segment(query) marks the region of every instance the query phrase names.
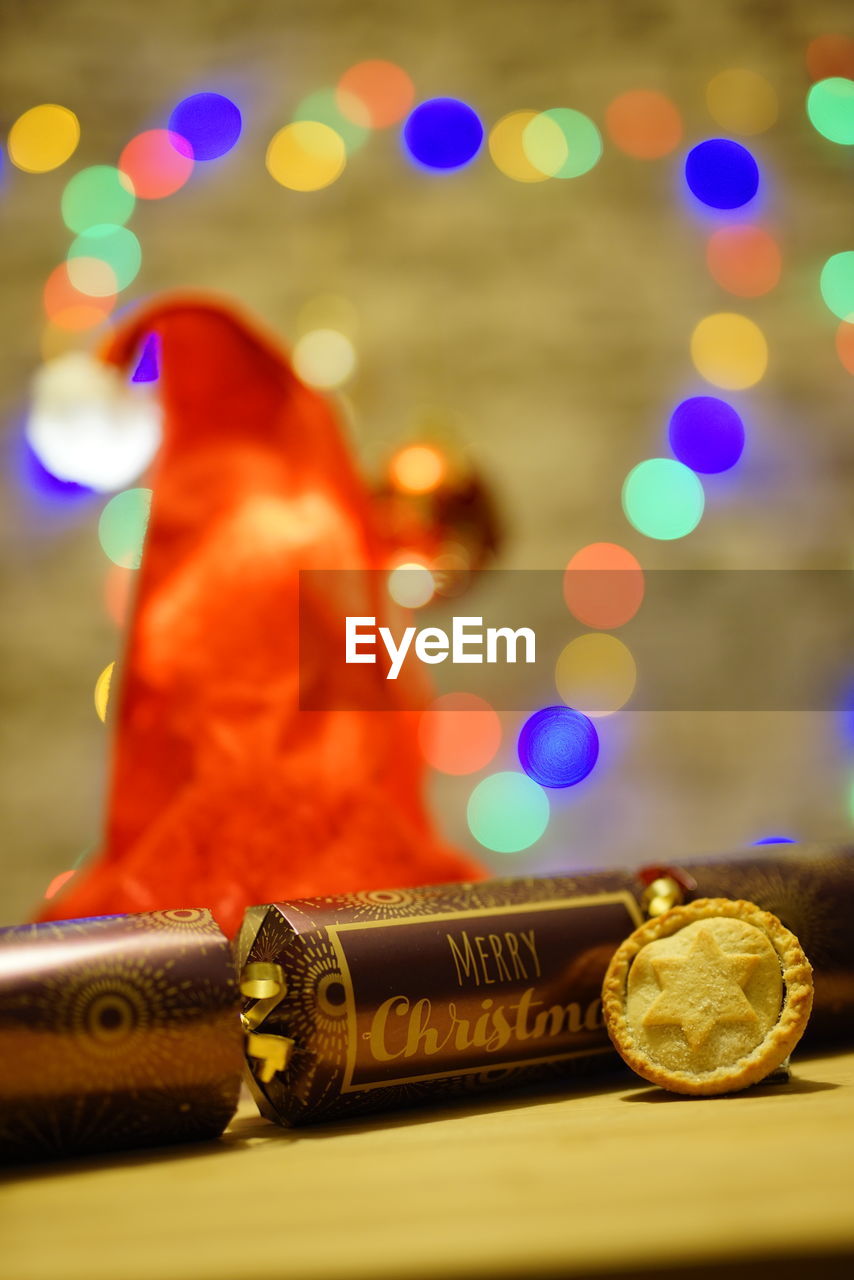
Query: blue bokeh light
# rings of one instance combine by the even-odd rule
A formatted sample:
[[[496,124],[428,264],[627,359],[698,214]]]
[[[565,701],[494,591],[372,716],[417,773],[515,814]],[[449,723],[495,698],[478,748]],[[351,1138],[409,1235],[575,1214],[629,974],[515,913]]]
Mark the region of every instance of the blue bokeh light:
[[[846,747],[854,750],[854,679],[852,679],[843,690],[839,712],[841,734]]]
[[[696,396],[682,401],[673,412],[669,426],[669,443],[674,456],[683,464],[700,474],[715,474],[729,470],[739,461],[745,445],[745,430],[740,416],[730,404],[716,397]]]
[[[688,187],[696,198],[709,207],[717,209],[736,209],[746,204],[756,195],[759,185],[759,168],[752,154],[739,143],[726,139],[710,139],[697,145],[688,153],[685,163],[685,176]]]
[[[43,464],[22,432],[19,438],[14,440],[13,452],[10,460],[12,469],[21,487],[29,497],[51,508],[71,507],[97,499],[100,495],[87,486],[55,476]]]
[[[594,725],[586,715],[567,706],[559,705],[545,708],[535,713],[524,723],[518,738],[518,756],[523,769],[535,781],[546,788],[566,788],[577,784],[590,774],[596,763],[599,753],[599,739]]]
[[[794,844],[797,842],[792,838],[787,836],[777,835],[764,837],[753,842],[754,846],[785,844]]]
[[[463,167],[473,160],[483,145],[484,127],[476,112],[467,104],[454,98],[437,98],[420,103],[408,116],[403,129],[403,143],[408,156],[417,164],[425,169],[446,171]]]
[[[133,383],[147,383],[157,381],[159,374],[159,336],[155,333],[151,333],[145,339],[139,359],[131,378]]]
[[[232,149],[238,140],[242,129],[242,118],[239,108],[231,99],[216,93],[204,92],[187,97],[176,106],[169,119],[169,129],[188,141],[195,161],[207,161],[219,158]]]

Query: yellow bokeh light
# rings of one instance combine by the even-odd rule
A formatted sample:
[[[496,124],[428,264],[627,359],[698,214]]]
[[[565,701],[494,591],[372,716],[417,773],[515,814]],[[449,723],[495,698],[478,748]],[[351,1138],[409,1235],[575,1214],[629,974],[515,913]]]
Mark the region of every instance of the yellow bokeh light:
[[[559,696],[568,705],[594,718],[612,714],[624,706],[634,691],[637,675],[635,660],[624,643],[615,636],[601,632],[583,634],[565,646],[558,659],[555,671],[555,682]]]
[[[418,608],[428,603],[433,597],[435,590],[435,583],[432,572],[424,565],[416,562],[406,562],[393,569],[388,577],[388,593],[397,604],[405,608]]]
[[[333,329],[318,329],[304,334],[295,345],[292,354],[292,360],[295,371],[301,380],[311,386],[328,390],[342,386],[351,378],[356,369],[357,359],[353,345],[345,335]]]
[[[7,147],[10,159],[21,170],[33,173],[42,173],[55,169],[67,161],[77,148],[80,136],[80,127],[76,114],[67,108],[56,104],[43,104],[27,110],[13,124],[8,134]]]
[[[416,494],[428,493],[436,489],[445,477],[447,469],[446,459],[437,449],[429,445],[415,444],[399,450],[392,459],[389,465],[389,475],[395,487],[405,492]]]
[[[105,722],[109,699],[111,683],[115,662],[111,662],[101,673],[96,682],[94,692],[94,702],[96,711],[101,721]]]
[[[528,183],[546,181],[550,175],[534,166],[526,155],[523,137],[526,128],[536,117],[538,113],[530,110],[521,110],[507,114],[495,124],[489,135],[488,144],[491,157],[497,168],[508,177],[515,181]]]
[[[283,186],[296,191],[312,191],[320,189],[334,182],[344,169],[346,161],[346,147],[340,135],[328,125],[313,121],[297,121],[282,128],[273,137],[266,152],[266,166],[272,177]]]
[[[729,390],[747,389],[760,381],[766,371],[768,358],[767,342],[761,330],[753,321],[742,315],[734,313],[717,313],[703,319],[696,327],[691,338],[691,358],[698,373],[712,385]]]
[[[772,85],[762,75],[747,69],[732,69],[721,72],[710,81],[706,89],[706,100],[708,109],[713,119],[730,134],[752,135],[764,132],[776,122],[779,108],[777,95]]]
[[[42,360],[47,361],[66,355],[70,351],[83,351],[92,345],[92,329],[86,331],[67,329],[51,320],[45,326],[41,333],[40,351]],[[104,321],[97,332],[100,339],[110,332],[112,326]]]
[[[559,173],[566,163],[569,156],[569,147],[565,133],[555,119],[544,113],[537,113],[523,128],[523,143],[524,153],[529,163],[545,177],[551,177]]]

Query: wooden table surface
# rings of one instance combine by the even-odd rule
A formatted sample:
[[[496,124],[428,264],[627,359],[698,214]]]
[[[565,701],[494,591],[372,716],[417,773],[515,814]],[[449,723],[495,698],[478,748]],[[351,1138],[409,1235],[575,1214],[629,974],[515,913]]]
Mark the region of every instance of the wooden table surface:
[[[0,1193],[0,1272],[6,1280],[225,1280],[444,1277],[500,1277],[656,1274],[673,1267],[678,1275],[712,1275],[726,1263],[728,1276],[805,1274],[834,1275],[854,1275],[854,1054],[801,1058],[791,1083],[713,1100],[679,1099],[627,1079],[576,1095],[530,1094],[482,1099],[478,1106],[413,1111],[358,1124],[284,1131],[259,1118],[248,1098],[220,1142],[29,1168],[7,1178]]]

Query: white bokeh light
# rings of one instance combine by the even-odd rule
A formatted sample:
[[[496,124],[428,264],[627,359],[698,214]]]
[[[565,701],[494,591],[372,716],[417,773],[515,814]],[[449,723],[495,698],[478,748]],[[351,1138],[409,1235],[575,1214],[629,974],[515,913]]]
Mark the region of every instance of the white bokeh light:
[[[293,347],[292,358],[294,369],[302,381],[313,387],[328,390],[342,386],[352,377],[357,365],[356,352],[350,339],[337,330],[327,328],[313,330],[304,334]]]
[[[122,489],[137,479],[153,460],[161,439],[161,409],[150,386],[129,383],[122,373],[86,354],[74,351],[47,362],[33,378],[32,403],[26,427],[26,438],[45,469],[60,480],[76,482],[102,493]]]

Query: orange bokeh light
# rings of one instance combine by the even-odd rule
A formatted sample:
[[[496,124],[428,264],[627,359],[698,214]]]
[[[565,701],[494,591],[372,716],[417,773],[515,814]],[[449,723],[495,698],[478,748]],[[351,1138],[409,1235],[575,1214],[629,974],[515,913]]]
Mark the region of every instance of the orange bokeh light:
[[[818,81],[826,78],[835,77],[854,79],[854,37],[836,34],[828,34],[816,38],[808,45],[806,53],[806,63],[809,74],[813,81]]]
[[[82,332],[103,322],[113,308],[115,296],[92,297],[77,290],[69,278],[67,264],[63,263],[53,269],[46,282],[43,293],[44,310],[48,319],[55,327],[71,332]]]
[[[389,465],[389,473],[392,484],[401,491],[413,494],[423,494],[431,492],[436,489],[445,477],[447,469],[446,461],[439,450],[429,445],[414,444],[405,447],[394,455]]]
[[[658,91],[644,90],[633,90],[620,95],[611,102],[605,113],[605,128],[613,143],[625,153],[639,159],[654,159],[670,153],[677,147],[684,135],[680,113],[672,101]]]
[[[706,260],[711,277],[723,288],[734,294],[744,297],[756,297],[767,293],[778,284],[781,272],[781,254],[778,244],[768,232],[759,227],[746,225],[722,227],[710,237],[707,245]]]
[[[45,900],[51,900],[75,874],[75,867],[58,874],[52,879],[45,892],[44,896]]]
[[[500,718],[489,703],[475,695],[466,693],[450,693],[437,698],[428,710],[422,713],[419,723],[419,743],[426,762],[433,768],[446,774],[461,775],[473,773],[485,767],[492,761],[500,746],[502,733]]]
[[[848,373],[854,376],[854,324],[843,320],[836,331],[836,349],[841,363]]]
[[[357,124],[365,125],[365,110],[371,127],[379,129],[388,127],[402,120],[409,112],[414,101],[415,93],[412,81],[405,71],[394,63],[382,60],[369,60],[354,65],[345,72],[338,82],[336,100],[338,108],[346,118]]]
[[[600,542],[585,546],[571,558],[564,573],[563,589],[565,602],[575,618],[587,626],[602,630],[609,630],[624,624],[634,617],[641,605],[644,594],[644,575],[640,564],[632,553],[617,544]]]
[[[163,128],[144,132],[131,139],[122,152],[119,161],[119,170],[131,181],[136,197],[146,199],[158,199],[171,195],[186,183],[194,168],[191,146],[181,136]]]

